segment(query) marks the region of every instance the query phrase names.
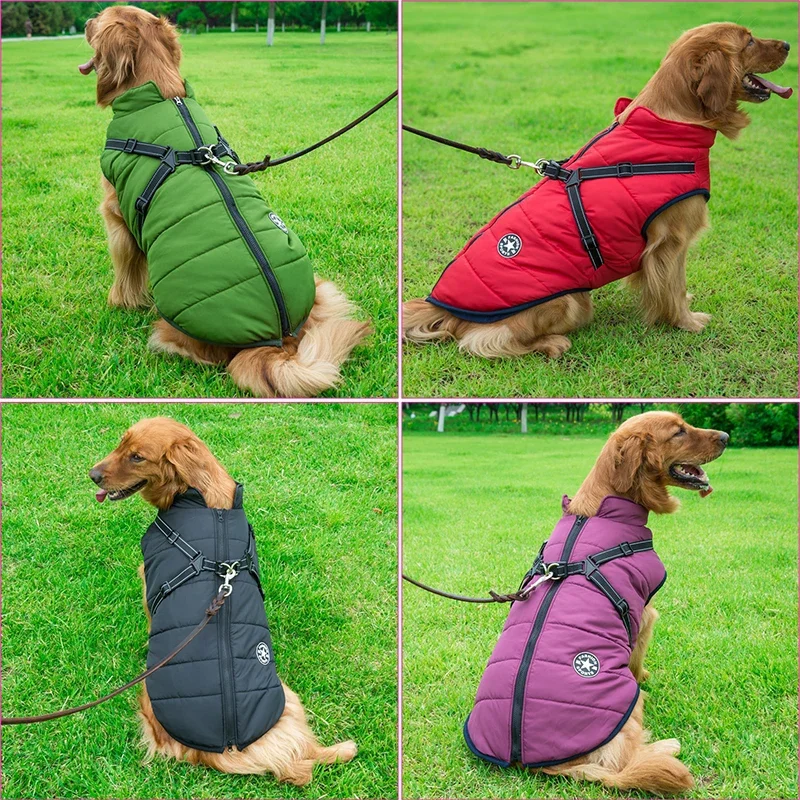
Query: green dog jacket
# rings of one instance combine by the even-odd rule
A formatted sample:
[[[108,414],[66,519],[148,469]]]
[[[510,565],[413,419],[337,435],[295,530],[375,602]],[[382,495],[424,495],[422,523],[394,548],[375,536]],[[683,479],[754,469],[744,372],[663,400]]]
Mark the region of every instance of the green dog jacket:
[[[312,265],[300,240],[267,204],[249,177],[226,173],[224,168],[210,159],[236,165],[239,159],[196,102],[191,87],[185,83],[186,97],[164,98],[153,81],[126,91],[112,102],[113,117],[101,161],[102,172],[116,190],[124,220],[147,259],[152,293],[158,313],[173,326],[193,338],[210,343],[235,347],[280,345],[283,337],[296,335],[309,315],[316,294]]]

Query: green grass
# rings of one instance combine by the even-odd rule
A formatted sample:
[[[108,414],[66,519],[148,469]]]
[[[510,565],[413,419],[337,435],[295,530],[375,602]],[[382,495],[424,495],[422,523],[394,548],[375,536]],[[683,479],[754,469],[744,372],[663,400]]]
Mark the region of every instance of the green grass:
[[[6,716],[36,714],[78,704],[111,690],[144,669],[147,639],[137,567],[141,559],[139,541],[155,512],[138,497],[116,505],[98,504],[86,471],[115,446],[124,430],[134,421],[160,412],[191,425],[245,489],[245,509],[255,529],[279,676],[298,693],[308,712],[310,725],[324,744],[354,738],[360,751],[352,763],[316,769],[313,782],[304,790],[278,783],[270,776],[234,776],[161,758],[143,767],[134,690],[93,710],[58,721],[3,730],[4,798],[215,798],[395,797],[397,752],[396,559],[396,408],[389,405],[88,405],[5,406],[3,410],[3,711]]]
[[[150,353],[145,346],[155,313],[107,308],[106,297],[113,278],[103,224],[97,210],[101,196],[99,160],[111,112],[95,107],[95,79],[81,76],[76,68],[91,52],[84,40],[16,42],[3,47],[3,168],[4,210],[3,375],[5,396],[181,397],[242,395],[222,368],[197,365],[183,359]],[[392,104],[340,139],[303,158],[253,177],[263,195],[304,241],[318,274],[335,282],[359,308],[360,319],[370,319],[376,330],[343,368],[344,383],[331,396],[379,397],[396,395],[397,307],[396,105]],[[277,35],[274,48],[265,47],[265,36],[248,33],[184,36],[182,72],[195,89],[198,101],[245,161],[294,152],[328,135],[372,106],[396,88],[396,34],[332,33],[322,48],[314,34]]]
[[[454,343],[404,348],[404,392],[407,396],[680,397],[796,396],[797,380],[797,97],[751,107],[752,124],[735,143],[719,136],[712,150],[711,229],[690,252],[687,273],[693,308],[714,315],[706,330],[698,335],[665,327],[647,328],[638,316],[635,297],[619,282],[594,292],[595,323],[570,335],[574,347],[559,361],[549,362],[537,354],[495,363],[459,353]],[[686,28],[726,19],[752,27],[757,36],[787,39],[793,48],[776,80],[797,85],[797,6],[789,3],[409,3],[404,6],[404,123],[461,141],[521,155],[528,160],[567,157],[610,123],[616,98],[636,95],[655,71],[669,44]],[[403,144],[403,265],[405,298],[426,296],[444,267],[474,232],[536,182],[532,170],[513,171],[405,133]]]
[[[678,737],[682,744],[682,758],[698,782],[690,797],[797,798],[797,449],[780,449],[733,449],[707,468],[716,492],[705,500],[689,492],[679,493],[684,507],[675,515],[650,518],[656,545],[670,576],[654,603],[661,613],[646,663],[652,675],[646,684],[645,722],[656,738]],[[446,590],[471,595],[514,589],[560,516],[560,496],[575,493],[604,442],[604,437],[435,434],[420,433],[404,437],[404,570],[411,576]],[[412,798],[563,798],[619,796],[601,787],[514,769],[503,771],[475,758],[465,746],[460,728],[472,706],[479,679],[509,610],[504,607],[479,607],[447,601],[405,584],[403,595],[404,705],[404,796]]]

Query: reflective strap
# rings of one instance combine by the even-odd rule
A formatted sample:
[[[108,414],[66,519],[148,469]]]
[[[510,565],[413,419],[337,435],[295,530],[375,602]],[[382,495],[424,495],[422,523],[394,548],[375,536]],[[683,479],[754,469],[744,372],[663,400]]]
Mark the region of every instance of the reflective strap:
[[[163,183],[175,170],[177,166],[177,161],[175,151],[170,148],[161,161],[141,195],[137,199],[135,203],[135,210],[144,218],[147,209],[156,191]]]
[[[633,646],[631,625],[628,602],[621,597],[608,580],[593,563],[590,558],[586,559],[587,564],[593,567],[591,569],[587,566],[586,578],[602,592],[612,603],[620,616],[626,631],[628,637],[629,645]]]
[[[602,265],[603,260],[597,240],[590,225],[583,205],[579,186],[582,181],[603,178],[624,178],[636,176],[676,174],[693,174],[695,170],[695,162],[659,162],[640,164],[625,162],[610,166],[569,169],[563,167],[561,162],[551,160],[542,165],[541,174],[545,177],[564,182],[569,202],[580,236],[581,242],[588,255],[595,271]]]

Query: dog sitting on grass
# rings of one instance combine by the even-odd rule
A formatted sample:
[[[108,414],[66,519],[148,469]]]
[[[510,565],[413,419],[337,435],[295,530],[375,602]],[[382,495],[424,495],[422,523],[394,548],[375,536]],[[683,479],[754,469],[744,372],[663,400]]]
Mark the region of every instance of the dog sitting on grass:
[[[250,177],[228,174],[236,156],[199,107],[179,72],[181,53],[176,31],[168,21],[133,6],[111,6],[86,23],[86,37],[95,55],[78,69],[85,75],[97,71],[97,104],[115,109],[102,162],[105,196],[100,209],[106,226],[115,279],[109,294],[109,304],[127,309],[149,305],[148,282],[162,318],[156,322],[149,342],[153,349],[183,356],[204,364],[225,365],[237,385],[260,397],[303,397],[316,395],[338,384],[340,367],[371,326],[351,319],[352,306],[333,283],[316,278],[301,242],[258,194]],[[176,157],[194,152],[196,161],[176,161]]]
[[[592,469],[573,499],[563,498],[564,514],[520,586],[521,598],[514,603],[482,677],[473,710],[464,726],[465,740],[474,754],[503,768],[518,764],[551,774],[592,781],[623,791],[638,790],[661,794],[688,791],[694,783],[688,769],[676,758],[681,746],[676,738],[649,743],[643,720],[644,694],[637,685],[649,677],[643,662],[657,616],[650,600],[666,580],[666,570],[653,549],[653,534],[646,526],[648,513],[673,513],[680,503],[667,490],[671,486],[697,491],[704,497],[713,491],[702,465],[719,457],[728,443],[728,433],[691,427],[677,413],[649,412],[626,420],[609,438]]]
[[[763,103],[774,94],[786,98],[793,92],[756,74],[775,71],[784,64],[790,47],[786,41],[755,38],[747,28],[731,23],[712,23],[687,31],[671,46],[660,67],[634,100],[621,99],[614,110],[615,122],[567,161],[542,164],[544,179],[485,226],[466,245],[446,269],[427,299],[412,299],[403,305],[404,338],[420,344],[449,339],[457,339],[460,349],[485,358],[518,356],[537,351],[551,358],[559,357],[571,346],[567,333],[591,322],[593,312],[590,290],[624,277],[639,294],[644,320],[651,325],[662,323],[693,332],[701,332],[711,317],[691,309],[685,274],[688,248],[708,224],[709,151],[717,132],[733,140],[750,121],[739,103]],[[649,164],[658,164],[658,171],[642,171]]]
[[[167,417],[140,420],[125,433],[118,447],[90,470],[90,477],[98,486],[97,499],[116,501],[139,494],[160,513],[142,540],[144,563],[139,571],[143,582],[143,600],[150,633],[149,667],[167,655],[189,627],[199,622],[206,606],[217,593],[222,577],[216,570],[205,568],[180,582],[193,554],[202,553],[202,563],[237,560],[240,572],[232,579],[232,593],[216,618],[186,650],[147,679],[139,696],[141,726],[149,757],[158,754],[236,774],[272,774],[278,779],[301,787],[311,782],[314,765],[350,761],[356,754],[356,743],[347,740],[328,747],[321,746],[307,723],[305,711],[297,695],[277,677],[264,611],[254,540],[242,508],[242,488],[229,475],[205,445],[189,428]]]

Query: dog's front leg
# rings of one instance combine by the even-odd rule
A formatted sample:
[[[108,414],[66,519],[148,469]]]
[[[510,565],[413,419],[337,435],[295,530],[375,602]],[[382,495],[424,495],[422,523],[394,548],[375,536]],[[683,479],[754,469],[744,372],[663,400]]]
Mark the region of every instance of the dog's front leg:
[[[629,662],[629,667],[638,683],[642,683],[647,680],[650,674],[643,666],[646,652],[653,634],[653,627],[659,616],[658,612],[652,605],[648,604],[644,608],[641,619],[639,632],[635,646],[631,654]]]
[[[644,318],[648,324],[665,323],[693,332],[700,332],[710,320],[710,314],[689,311],[691,296],[687,294],[686,279],[686,259],[689,247],[697,236],[707,225],[707,212],[705,200],[700,196],[692,196],[663,211],[649,226],[647,232],[647,245],[642,257],[640,271],[631,276],[630,284],[639,291]]]
[[[149,301],[147,289],[148,272],[146,258],[130,232],[123,218],[115,189],[104,177],[103,186],[105,195],[100,207],[107,231],[110,254],[115,273],[115,279],[108,296],[109,305],[130,309],[146,305]]]

